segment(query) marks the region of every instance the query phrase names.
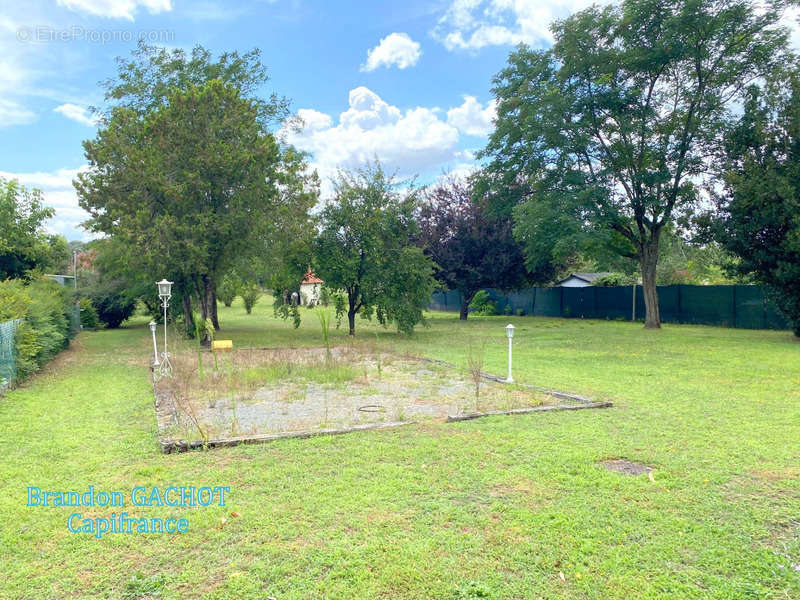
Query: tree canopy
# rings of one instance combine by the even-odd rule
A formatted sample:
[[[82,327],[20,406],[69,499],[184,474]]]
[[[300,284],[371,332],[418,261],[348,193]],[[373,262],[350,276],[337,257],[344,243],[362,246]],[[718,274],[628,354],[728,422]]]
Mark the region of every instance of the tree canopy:
[[[727,137],[721,162],[724,188],[716,197],[718,211],[712,218],[716,236],[726,249],[740,258],[732,265],[735,272],[748,276],[768,289],[789,320],[796,335],[800,335],[800,69],[770,77],[763,89],[753,86],[749,91],[742,116]]]
[[[117,103],[109,109],[96,138],[83,143],[90,168],[76,181],[81,206],[90,213],[89,227],[122,240],[125,247],[136,249],[128,258],[131,269],[147,273],[154,281],[166,276],[176,282],[175,293],[182,300],[187,329],[191,328],[193,296],[203,315],[219,327],[216,311],[216,285],[227,270],[240,265],[266,247],[269,237],[288,216],[303,216],[316,199],[315,179],[306,176],[304,156],[284,145],[268,130],[269,120],[282,114],[283,105],[273,97],[269,102],[251,95],[267,78],[256,51],[245,55],[224,54],[215,63],[208,52],[198,47],[188,56],[182,52],[140,46],[131,61],[121,61],[119,79],[106,84],[109,99]]]
[[[394,178],[385,174],[378,162],[353,172],[341,171],[338,175],[333,198],[328,201],[319,216],[320,232],[314,243],[315,271],[329,288],[343,290],[347,297],[347,312],[350,335],[355,335],[355,318],[358,313],[370,318],[374,311],[381,324],[396,323],[398,330],[408,333],[424,318],[422,312],[429,302],[435,285],[432,261],[411,240],[418,233],[414,215],[418,199],[414,188],[401,192]]]
[[[529,250],[578,247],[589,237],[640,263],[646,306],[646,328],[661,326],[655,287],[660,235],[665,227],[682,223],[698,208],[698,185],[710,169],[709,158],[731,116],[731,107],[751,82],[788,59],[787,31],[778,24],[787,1],[766,2],[759,10],[748,0],[625,0],[617,5],[589,8],[551,26],[555,41],[549,50],[533,50],[522,45],[509,57],[508,64],[494,79],[493,91],[498,101],[496,128],[482,154],[488,161],[484,185],[494,189],[499,210],[514,211],[518,234]]]
[[[513,237],[511,215],[492,215],[488,209],[487,198],[474,197],[472,185],[468,181],[450,176],[428,190],[425,194],[418,214],[420,232],[418,238],[420,245],[436,264],[435,277],[440,284],[448,289],[458,289],[462,294],[461,319],[467,319],[469,305],[476,293],[483,288],[517,289],[528,280],[520,245]]]
[[[52,268],[62,270],[70,254],[64,237],[45,233],[44,222],[54,215],[54,209],[44,205],[41,192],[37,189],[29,190],[16,180],[6,180],[0,177],[0,280],[27,277],[32,270],[43,270]]]

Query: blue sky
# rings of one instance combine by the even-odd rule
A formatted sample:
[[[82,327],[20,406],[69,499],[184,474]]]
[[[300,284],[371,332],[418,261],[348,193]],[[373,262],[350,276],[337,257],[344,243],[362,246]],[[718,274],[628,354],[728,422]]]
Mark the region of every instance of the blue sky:
[[[325,181],[339,167],[350,167],[376,156],[402,176],[416,175],[425,183],[445,171],[466,171],[474,164],[473,153],[484,145],[493,114],[489,83],[515,44],[521,41],[537,46],[549,45],[548,23],[592,3],[585,0],[461,0],[381,2],[333,2],[302,0],[255,0],[239,2],[168,0],[56,0],[49,2],[0,0],[0,177],[17,177],[24,185],[41,188],[57,214],[47,227],[73,240],[87,237],[78,225],[86,216],[79,207],[70,181],[85,164],[81,141],[94,136],[95,127],[86,108],[103,103],[99,81],[115,75],[115,57],[129,55],[140,35],[157,44],[188,49],[199,43],[215,52],[260,48],[272,79],[263,91],[286,96],[306,124],[302,132],[289,134],[289,141],[312,154],[313,164]]]

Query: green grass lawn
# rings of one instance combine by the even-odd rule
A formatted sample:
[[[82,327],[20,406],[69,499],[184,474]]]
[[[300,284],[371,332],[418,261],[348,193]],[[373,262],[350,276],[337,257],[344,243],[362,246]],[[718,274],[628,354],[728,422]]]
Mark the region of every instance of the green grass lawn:
[[[147,365],[150,339],[142,317],[119,331],[86,332],[44,372],[0,401],[0,598],[398,598],[540,598],[800,598],[800,528],[800,346],[788,332],[736,330],[670,325],[659,331],[644,331],[640,324],[519,317],[472,318],[464,324],[451,314],[435,314],[411,339],[359,320],[357,342],[464,364],[469,352],[485,345],[487,371],[504,374],[506,366],[505,322],[515,323],[515,376],[517,380],[614,401],[613,409],[491,418],[455,424],[431,423],[392,430],[169,455],[159,453]],[[231,488],[226,508],[125,508],[134,517],[187,517],[190,531],[179,535],[107,535],[101,539],[67,532],[66,519],[75,510],[93,517],[109,516],[111,508],[26,507],[28,484],[48,490],[118,489],[127,495],[133,486],[226,485]],[[305,310],[300,330],[272,317],[269,299],[263,298],[251,316],[238,304],[220,311],[223,338],[233,339],[236,347],[322,345],[317,317]],[[596,462],[619,456],[655,467],[654,480],[608,472]],[[342,329],[332,335],[335,344],[348,343]]]

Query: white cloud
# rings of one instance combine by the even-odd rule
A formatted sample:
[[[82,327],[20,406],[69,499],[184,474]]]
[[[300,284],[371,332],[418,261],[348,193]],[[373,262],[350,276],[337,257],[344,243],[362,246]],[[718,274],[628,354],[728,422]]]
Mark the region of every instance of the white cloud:
[[[144,8],[151,14],[156,14],[172,10],[171,0],[58,0],[58,4],[74,11],[102,17],[117,18],[122,18],[130,20],[134,20],[134,15],[140,6]]]
[[[790,44],[792,45],[795,51],[800,51],[800,8],[792,8],[787,11],[782,20],[782,24],[791,30]]]
[[[366,63],[362,66],[360,70],[370,72],[382,66],[388,67],[397,66],[400,70],[416,65],[421,55],[420,44],[414,41],[405,33],[392,33],[381,40],[376,47],[368,51]]]
[[[481,104],[474,96],[464,95],[464,102],[461,106],[453,108],[447,111],[447,122],[455,127],[460,131],[467,135],[476,136],[487,136],[494,128],[494,120],[496,117],[496,101],[490,100],[485,108]]]
[[[458,148],[460,138],[458,128],[439,117],[442,111],[437,108],[416,107],[404,111],[386,102],[365,86],[350,90],[347,110],[341,113],[337,124],[329,115],[310,109],[302,109],[298,114],[306,124],[297,131],[286,129],[282,133],[286,141],[313,155],[312,167],[316,168],[323,180],[323,195],[330,191],[330,180],[338,168],[351,168],[360,166],[377,157],[389,171],[397,171],[401,177],[436,173],[471,158]]]
[[[67,118],[87,126],[95,127],[98,124],[96,118],[84,107],[70,103],[65,103],[55,108],[54,111],[61,114]]]
[[[454,0],[431,34],[450,50],[477,50],[487,46],[516,44],[522,42],[533,45],[549,44],[553,39],[548,27],[553,21],[594,4],[593,0]]]
[[[0,178],[17,180],[26,187],[41,189],[44,197],[45,204],[55,208],[55,216],[46,223],[46,228],[49,232],[64,235],[68,240],[79,239],[90,239],[91,234],[82,230],[79,225],[90,216],[79,206],[76,192],[72,184],[73,179],[81,172],[87,169],[86,165],[75,169],[59,169],[52,172],[40,172],[14,173],[0,171]]]
[[[0,98],[0,127],[32,123],[36,118],[35,113],[18,103],[10,100]]]
[[[309,131],[316,131],[330,128],[333,124],[332,119],[329,115],[312,109],[298,109],[298,115],[303,122],[303,128]]]
[[[466,50],[475,51],[487,46],[524,44],[539,46],[552,43],[553,39],[549,27],[553,21],[564,18],[595,3],[609,4],[612,0],[453,0],[451,4],[432,32],[433,37],[439,41],[449,50]],[[783,24],[792,29],[792,44],[795,50],[800,50],[800,9],[790,8],[783,19]]]

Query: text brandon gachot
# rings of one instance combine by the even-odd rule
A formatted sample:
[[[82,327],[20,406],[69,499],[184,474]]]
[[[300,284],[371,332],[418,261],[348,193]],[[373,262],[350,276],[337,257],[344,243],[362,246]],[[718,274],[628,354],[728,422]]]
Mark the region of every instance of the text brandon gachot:
[[[136,507],[178,507],[182,508],[218,506],[225,507],[225,495],[230,492],[230,486],[171,486],[163,488],[138,486],[131,489],[127,505],[125,495],[118,491],[97,491],[90,485],[86,491],[46,491],[34,486],[27,486],[27,507],[124,507],[128,505]],[[68,516],[66,524],[70,533],[89,533],[100,539],[106,533],[183,533],[188,531],[189,523],[185,517],[149,518],[131,516],[124,512],[112,512],[110,516],[86,518],[79,512],[73,512]]]

